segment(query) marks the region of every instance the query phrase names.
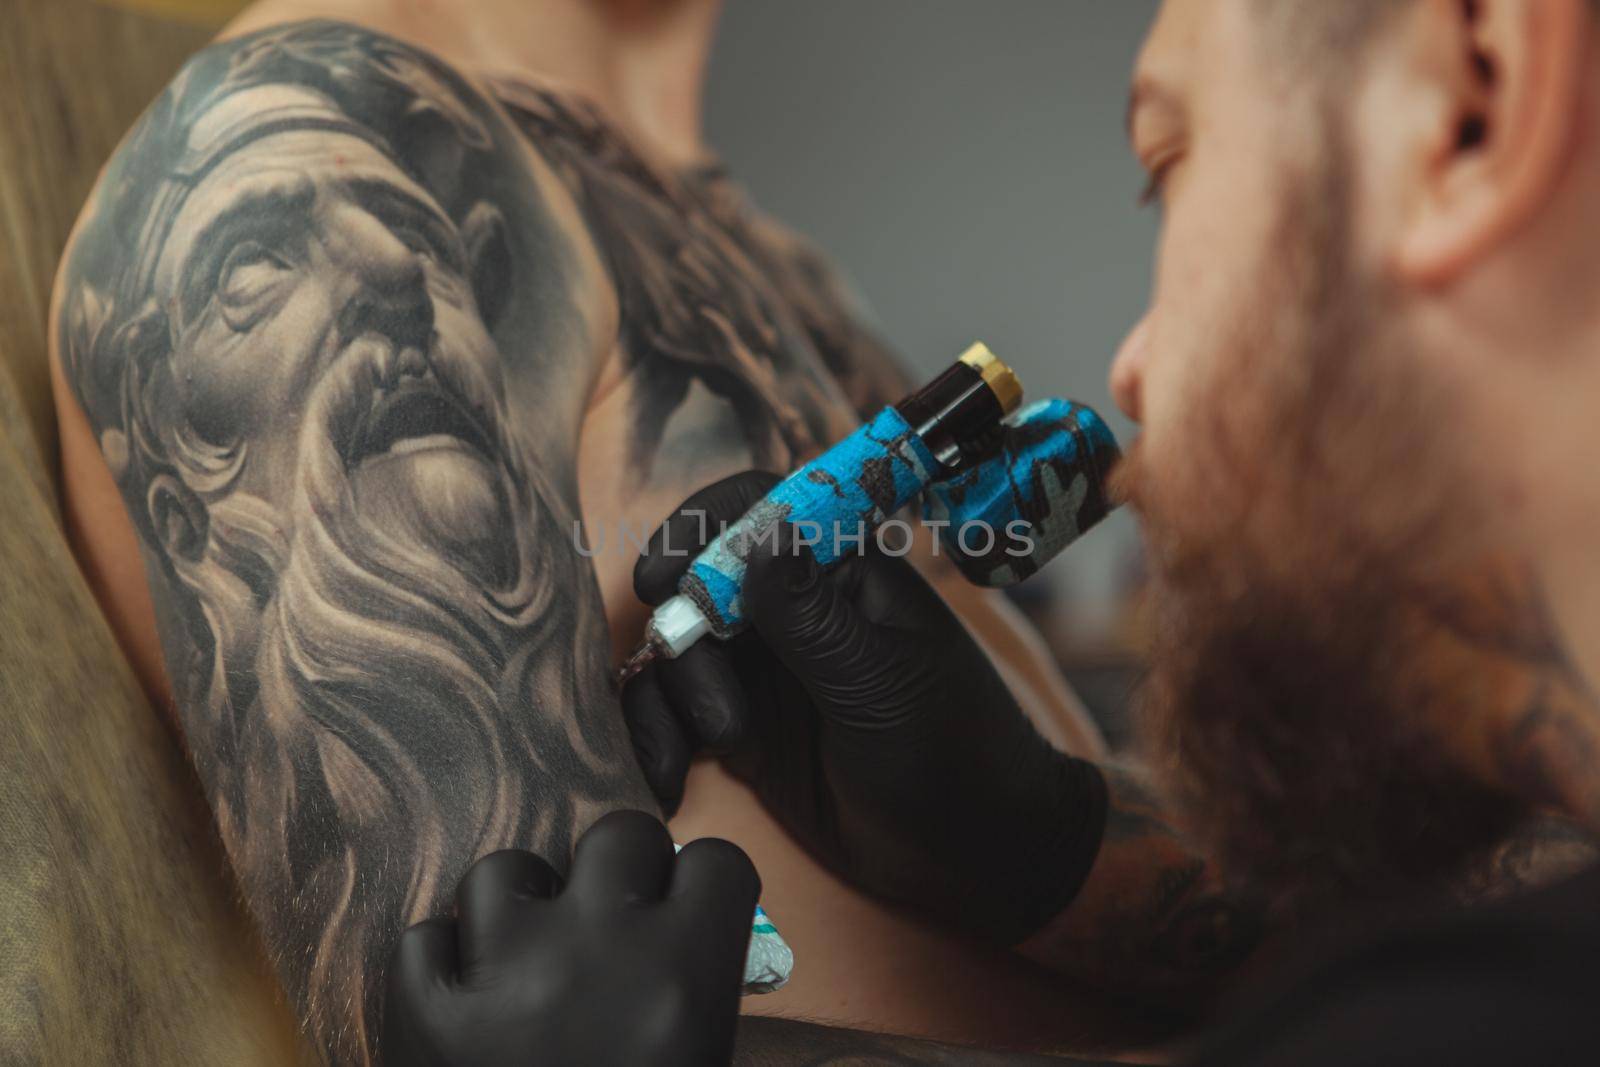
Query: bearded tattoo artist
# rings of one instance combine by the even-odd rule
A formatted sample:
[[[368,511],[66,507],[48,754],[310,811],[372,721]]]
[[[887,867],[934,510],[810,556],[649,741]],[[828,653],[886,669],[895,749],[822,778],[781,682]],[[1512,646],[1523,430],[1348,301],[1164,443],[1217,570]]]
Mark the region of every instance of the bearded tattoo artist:
[[[547,85],[537,73],[598,48],[597,70],[668,72],[676,89],[697,83],[715,3],[480,2],[458,12],[332,1],[315,11],[290,3],[258,5],[226,39],[196,56],[124,141],[81,218],[59,276],[53,337],[66,521],[84,567],[138,673],[191,757],[245,902],[307,1033],[331,1061],[370,1060],[381,1028],[384,969],[402,929],[441,912],[474,860],[507,848],[534,849],[562,872],[580,834],[608,810],[657,808],[608,675],[648,611],[634,591],[624,531],[646,531],[694,488],[745,468],[791,470],[906,386],[814,252],[750,210],[689,129],[675,143],[625,109],[617,86],[566,68],[583,92]],[[807,964],[771,1009],[948,1038],[1043,1047],[1087,1040],[1085,1012],[1035,1010],[1061,1003],[1058,981],[1011,956],[924,925],[843,885],[714,761],[662,783],[678,840],[726,836],[752,851],[768,879],[765,901]],[[1036,956],[1099,987],[1182,994],[1227,969],[1249,949],[1258,923],[1159,808],[1116,781],[1106,801],[1089,775],[1082,834],[1106,839],[1095,880]],[[1015,615],[925,559],[924,567],[991,651],[1010,688],[1056,743],[1098,758],[1104,745]],[[1026,937],[1068,893],[1056,892],[1002,923],[1002,940]],[[391,27],[395,36],[351,22],[283,20],[322,12]],[[533,54],[484,52],[507,41]]]
[[[1144,523],[1161,621],[1144,699],[1170,792],[1225,866],[1265,893],[1281,922],[1320,926],[1335,938],[1293,966],[1259,1013],[1224,1021],[1198,1062],[1231,1066],[1592,1063],[1599,1045],[1600,875],[1590,846],[1600,826],[1600,563],[1593,470],[1600,344],[1593,289],[1600,267],[1592,226],[1600,219],[1600,14],[1584,0],[1351,1],[1167,0],[1139,63],[1129,132],[1167,210],[1153,307],[1115,360],[1113,390],[1145,431],[1118,476]],[[815,855],[856,885],[978,935],[1003,939],[1073,895],[1086,904],[1115,850],[1084,831],[1092,768],[1043,744],[984,654],[912,567],[871,550],[824,575],[792,530],[752,556],[743,591],[752,632],[654,665],[624,697],[647,779],[671,798],[695,748],[714,748]],[[408,934],[394,1019],[421,1019],[428,1062],[510,1063],[562,1045],[549,1026],[567,1000],[492,1018],[494,981],[551,989],[580,972],[567,942],[538,943],[484,973],[450,954],[421,967]],[[1001,1063],[1027,1060],[787,1024],[741,1030],[743,1059],[756,1063]],[[688,560],[665,550],[742,513],[773,481],[753,473],[711,485],[668,519],[634,572],[641,599],[665,599]],[[653,963],[686,982],[709,965],[689,951],[654,951],[641,941],[628,971]],[[1521,878],[1554,883],[1490,904],[1472,898]],[[1053,922],[1025,945],[1063,949],[1074,940]],[[486,1041],[461,1059],[462,1018]],[[664,1038],[655,1062],[689,1062]],[[1352,935],[1396,922],[1367,948]],[[545,895],[569,908],[574,886]]]

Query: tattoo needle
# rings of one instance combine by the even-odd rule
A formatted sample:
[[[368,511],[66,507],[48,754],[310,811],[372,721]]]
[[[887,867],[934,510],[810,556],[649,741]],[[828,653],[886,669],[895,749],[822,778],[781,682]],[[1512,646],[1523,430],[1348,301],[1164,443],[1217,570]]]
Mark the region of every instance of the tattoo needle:
[[[983,344],[976,344],[929,385],[884,411],[783,481],[698,555],[679,583],[679,592],[653,609],[643,642],[616,675],[618,689],[657,659],[678,657],[708,633],[724,640],[746,627],[739,595],[749,554],[777,522],[806,523],[820,531],[824,522],[856,530],[855,543],[920,494],[928,485],[990,458],[999,443],[1002,423],[1020,407],[1023,390],[1012,371]]]
[[[639,647],[618,670],[616,677],[616,686],[619,691],[629,681],[640,673],[659,657],[659,647],[653,642],[647,642]]]

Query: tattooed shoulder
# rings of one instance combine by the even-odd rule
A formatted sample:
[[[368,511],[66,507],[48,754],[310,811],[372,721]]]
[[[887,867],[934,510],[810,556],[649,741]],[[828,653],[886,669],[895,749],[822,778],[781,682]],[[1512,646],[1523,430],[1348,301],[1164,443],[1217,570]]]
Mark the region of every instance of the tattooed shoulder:
[[[436,910],[474,857],[511,844],[563,858],[575,833],[607,806],[649,807],[607,683],[607,639],[597,585],[566,533],[578,512],[571,474],[576,396],[541,383],[570,380],[583,359],[576,259],[501,111],[466,78],[421,50],[349,24],[316,22],[277,27],[200,52],[135,127],[107,169],[62,269],[58,358],[104,455],[141,545],[182,727],[248,901],[301,1015],[335,1060],[361,1060],[370,1053],[383,962],[398,930]]]

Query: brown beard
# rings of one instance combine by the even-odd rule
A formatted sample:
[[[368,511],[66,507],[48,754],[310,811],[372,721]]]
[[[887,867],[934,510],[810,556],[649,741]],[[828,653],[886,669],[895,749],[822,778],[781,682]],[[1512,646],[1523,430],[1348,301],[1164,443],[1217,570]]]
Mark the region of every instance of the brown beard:
[[[1312,177],[1296,177],[1283,198],[1272,261],[1258,275],[1256,318],[1221,338],[1226,354],[1182,430],[1183,449],[1158,463],[1137,443],[1118,474],[1119,489],[1144,520],[1155,618],[1151,672],[1139,700],[1143,729],[1167,788],[1230,875],[1249,880],[1287,908],[1306,913],[1340,904],[1371,910],[1441,888],[1522,818],[1522,808],[1472,775],[1438,743],[1438,724],[1471,723],[1494,697],[1478,639],[1510,637],[1518,615],[1497,612],[1474,580],[1473,512],[1462,463],[1438,440],[1451,400],[1421,380],[1399,339],[1370,324],[1383,320],[1384,296],[1374,280],[1359,276],[1346,251],[1351,195],[1338,166],[1340,137],[1328,136],[1329,154]]]

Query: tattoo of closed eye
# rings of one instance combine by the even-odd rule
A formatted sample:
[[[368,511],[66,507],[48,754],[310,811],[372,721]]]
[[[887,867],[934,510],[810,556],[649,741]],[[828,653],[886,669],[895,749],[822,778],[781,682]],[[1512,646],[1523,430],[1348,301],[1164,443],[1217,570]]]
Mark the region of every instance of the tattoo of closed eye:
[[[224,319],[235,332],[244,332],[254,325],[273,304],[273,298],[288,275],[291,268],[282,258],[258,242],[248,240],[228,253],[219,270],[216,289],[216,298]]]

